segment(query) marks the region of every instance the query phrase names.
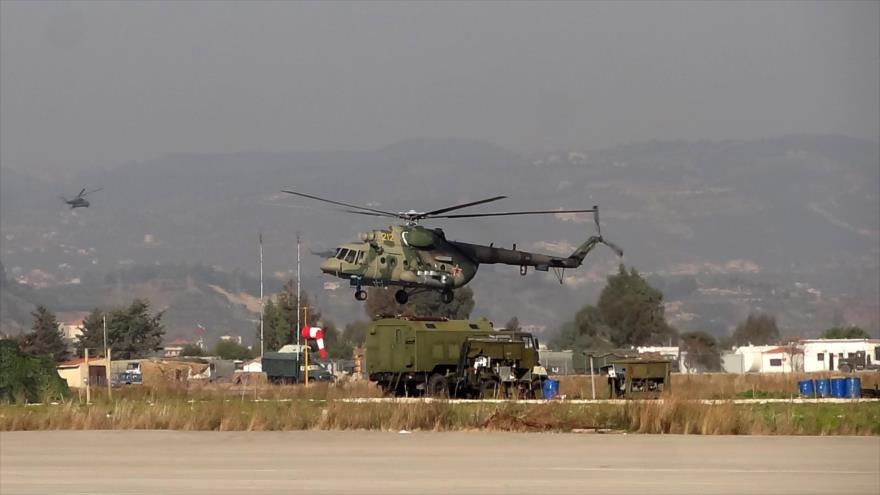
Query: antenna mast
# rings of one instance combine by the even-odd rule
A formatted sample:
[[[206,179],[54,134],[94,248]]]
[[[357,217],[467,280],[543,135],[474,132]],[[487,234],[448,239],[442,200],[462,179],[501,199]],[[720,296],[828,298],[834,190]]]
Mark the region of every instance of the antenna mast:
[[[296,287],[297,295],[297,326],[295,331],[297,342],[296,342],[299,349],[300,341],[300,334],[302,326],[300,319],[301,309],[301,285],[300,281],[301,277],[301,250],[300,252],[301,238],[300,233],[298,230],[296,235],[297,243],[297,273],[296,277],[297,283]]]
[[[261,305],[260,318],[260,357],[263,358],[264,346],[264,295],[263,272],[263,242],[262,233],[260,230],[259,237],[259,258],[260,266],[260,301]]]

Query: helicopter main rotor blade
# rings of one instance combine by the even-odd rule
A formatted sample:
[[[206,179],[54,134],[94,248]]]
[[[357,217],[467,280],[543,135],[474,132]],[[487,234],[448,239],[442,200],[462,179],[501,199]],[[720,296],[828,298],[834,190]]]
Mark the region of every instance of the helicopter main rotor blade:
[[[282,190],[282,192],[294,195],[316,200],[349,208],[368,211],[396,218],[400,216],[395,213],[380,210],[356,205],[349,204],[337,201],[327,199],[316,196],[289,190]]]
[[[85,196],[99,191],[103,189],[104,188],[99,188],[83,193],[81,193],[81,196]]]
[[[79,193],[77,196],[78,197],[84,196],[83,195],[86,190],[86,188],[83,188]]]
[[[336,211],[339,211],[362,215],[380,217],[387,217],[400,218],[400,215],[392,215],[381,213],[375,213],[366,211],[362,211],[345,209],[340,209]]]
[[[498,212],[466,214],[441,215],[435,216],[431,216],[431,218],[464,218],[485,217],[504,216],[527,215],[552,214],[565,213],[587,213],[594,212],[596,209],[580,209],[576,210],[551,210],[529,211]]]
[[[416,218],[423,218],[435,216],[439,214],[444,213],[455,210],[477,205],[495,201],[502,199],[507,198],[507,196],[502,195],[467,203],[452,206],[419,214]]]

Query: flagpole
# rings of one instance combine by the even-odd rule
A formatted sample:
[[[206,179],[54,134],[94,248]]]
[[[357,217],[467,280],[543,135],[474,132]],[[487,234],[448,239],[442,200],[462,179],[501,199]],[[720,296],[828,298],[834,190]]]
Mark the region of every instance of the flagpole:
[[[260,357],[262,358],[264,350],[264,295],[263,272],[263,254],[262,231],[259,234],[259,246],[260,268],[260,301],[261,305],[260,316]]]
[[[300,233],[297,231],[297,276],[296,274],[297,281],[297,285],[296,289],[297,293],[297,324],[295,332],[296,334],[296,342],[299,349],[300,343],[300,334],[302,326],[300,318],[301,310],[301,282],[300,284],[301,274]]]

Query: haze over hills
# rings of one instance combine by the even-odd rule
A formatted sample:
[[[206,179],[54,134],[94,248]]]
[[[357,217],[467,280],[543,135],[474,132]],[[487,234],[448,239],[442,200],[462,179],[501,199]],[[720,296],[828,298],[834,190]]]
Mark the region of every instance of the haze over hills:
[[[149,280],[107,283],[118,270],[141,265],[196,264],[214,266],[219,274],[236,271],[249,282],[233,287],[197,282],[198,290],[215,299],[211,313],[233,315],[222,330],[251,337],[246,300],[256,294],[257,232],[264,232],[266,273],[275,289],[296,271],[295,232],[303,233],[303,286],[315,294],[324,314],[340,322],[364,316],[344,281],[319,275],[319,258],[308,255],[309,249],[327,249],[355,237],[357,232],[385,226],[385,221],[348,214],[278,192],[284,188],[395,211],[432,209],[504,193],[510,198],[473,211],[601,207],[604,234],[627,251],[623,261],[645,273],[666,290],[667,314],[678,328],[706,329],[721,335],[751,310],[772,311],[787,332],[810,336],[833,323],[852,322],[878,332],[880,256],[880,149],[877,142],[830,135],[802,135],[753,141],[649,142],[593,151],[563,150],[523,156],[484,142],[463,140],[408,140],[378,150],[178,155],[57,180],[39,179],[3,168],[0,184],[0,256],[9,278],[23,280],[42,294],[83,291],[100,293],[78,299],[86,311],[113,290],[149,294],[158,299],[181,301],[187,285],[151,284]],[[619,261],[609,250],[599,247],[580,270],[569,271],[562,287],[549,273],[519,275],[516,267],[483,266],[473,284],[477,300],[475,315],[485,315],[501,324],[515,313],[523,323],[554,329],[585,303],[592,302]],[[488,218],[436,222],[450,238],[566,254],[593,233],[592,217],[561,215],[557,218]],[[67,210],[56,196],[74,194],[83,187],[103,187],[88,210]],[[199,309],[176,303],[169,311],[169,332],[184,334],[189,320],[199,319]],[[338,290],[325,290],[323,282],[340,282]],[[156,280],[174,279],[167,273],[156,273]],[[21,320],[5,311],[6,321]],[[4,299],[13,297],[7,284]]]

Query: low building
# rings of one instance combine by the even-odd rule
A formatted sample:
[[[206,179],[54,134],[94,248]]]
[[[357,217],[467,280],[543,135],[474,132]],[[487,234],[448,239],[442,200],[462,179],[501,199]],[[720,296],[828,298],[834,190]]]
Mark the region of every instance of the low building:
[[[841,359],[861,357],[868,366],[880,364],[880,339],[810,339],[799,342],[803,349],[804,365],[804,372],[836,371],[840,369],[839,364]]]
[[[573,350],[554,351],[546,349],[539,349],[539,361],[548,373],[562,375],[574,373],[573,360]]]
[[[244,362],[241,369],[242,372],[251,373],[262,373],[262,360],[260,356],[254,359]]]
[[[774,347],[763,352],[760,373],[786,373],[803,371],[804,365],[803,352],[799,345],[791,345],[787,346]]]
[[[191,345],[195,345],[194,343],[184,339],[176,339],[163,347],[163,358],[174,358],[181,357],[184,347]]]
[[[93,386],[106,385],[106,379],[107,373],[106,366],[106,362],[103,358],[95,359],[89,359],[88,368],[83,357],[70,360],[56,364],[56,368],[60,377],[65,380],[70,388],[82,388],[86,386],[86,380]]]
[[[762,372],[764,355],[765,352],[779,347],[778,345],[749,345],[735,348],[732,352],[723,353],[721,357],[724,371],[732,373],[757,373]]]

